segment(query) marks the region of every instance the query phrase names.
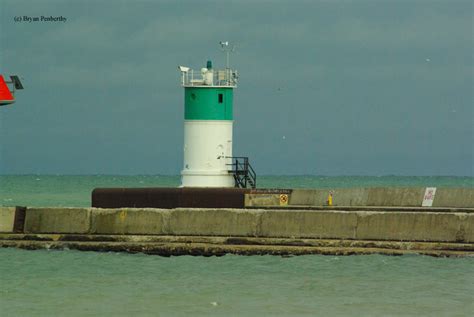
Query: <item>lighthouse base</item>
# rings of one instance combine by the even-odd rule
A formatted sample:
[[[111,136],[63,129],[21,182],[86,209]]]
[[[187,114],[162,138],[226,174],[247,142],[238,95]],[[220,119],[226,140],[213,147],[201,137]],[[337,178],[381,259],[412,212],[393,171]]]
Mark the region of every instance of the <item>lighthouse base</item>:
[[[159,208],[163,209],[184,208],[245,208],[245,194],[250,193],[251,189],[233,188],[187,188],[97,188],[92,191],[92,207],[101,208],[122,208],[126,207],[133,208]]]
[[[181,174],[182,176],[182,180],[181,187],[235,187],[235,181],[232,174],[229,174],[228,171],[219,172],[205,171],[189,171],[183,170]]]

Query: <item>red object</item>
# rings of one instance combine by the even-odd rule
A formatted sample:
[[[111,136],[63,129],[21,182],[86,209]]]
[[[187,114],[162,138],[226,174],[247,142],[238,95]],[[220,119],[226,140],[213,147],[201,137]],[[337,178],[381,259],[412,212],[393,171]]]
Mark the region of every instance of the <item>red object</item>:
[[[0,75],[0,106],[3,105],[5,105],[13,103],[15,100],[6,83],[2,75]]]

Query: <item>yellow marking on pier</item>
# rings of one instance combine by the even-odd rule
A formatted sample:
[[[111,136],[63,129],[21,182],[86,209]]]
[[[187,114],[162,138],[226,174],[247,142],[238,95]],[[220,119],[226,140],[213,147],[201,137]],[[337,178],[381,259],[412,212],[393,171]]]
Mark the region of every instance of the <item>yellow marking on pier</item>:
[[[122,222],[126,219],[127,215],[127,211],[125,210],[121,210],[123,211],[120,211],[119,216],[119,218]]]
[[[286,194],[280,194],[279,199],[280,205],[283,206],[289,205],[288,204],[288,195]]]
[[[53,241],[58,241],[60,239],[61,235],[59,234],[51,234],[50,236]]]

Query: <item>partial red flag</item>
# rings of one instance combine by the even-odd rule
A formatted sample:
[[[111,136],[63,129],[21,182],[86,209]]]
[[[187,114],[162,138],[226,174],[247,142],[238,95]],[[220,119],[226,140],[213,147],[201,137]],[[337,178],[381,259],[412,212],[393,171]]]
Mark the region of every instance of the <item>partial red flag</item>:
[[[2,75],[0,75],[0,105],[4,105],[13,103],[15,100],[6,83]]]

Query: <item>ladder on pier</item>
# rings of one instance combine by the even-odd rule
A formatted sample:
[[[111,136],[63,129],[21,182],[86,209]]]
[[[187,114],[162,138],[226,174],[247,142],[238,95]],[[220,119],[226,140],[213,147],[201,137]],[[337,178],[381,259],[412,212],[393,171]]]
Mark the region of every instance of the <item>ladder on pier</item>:
[[[227,165],[231,165],[231,170],[228,171],[233,175],[235,182],[235,187],[240,188],[247,188],[249,187],[255,189],[256,187],[256,174],[254,170],[250,164],[248,157],[229,157],[232,159],[232,163]]]

